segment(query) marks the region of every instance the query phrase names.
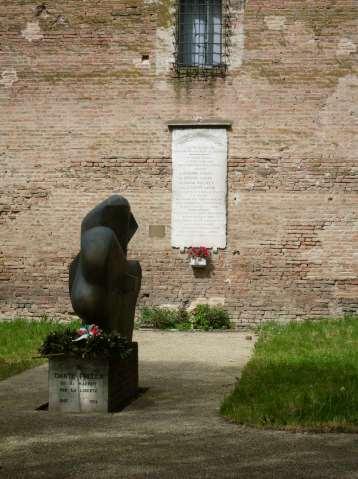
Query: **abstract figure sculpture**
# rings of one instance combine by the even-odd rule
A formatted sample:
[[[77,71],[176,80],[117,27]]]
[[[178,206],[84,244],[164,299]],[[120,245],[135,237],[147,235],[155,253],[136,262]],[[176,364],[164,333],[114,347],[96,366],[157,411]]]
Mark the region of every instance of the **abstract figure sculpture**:
[[[135,309],[141,283],[141,269],[138,261],[127,261],[127,247],[128,243],[136,231],[138,226],[131,212],[129,203],[123,196],[113,195],[92,209],[83,220],[81,227],[81,250],[70,266],[69,288],[72,305],[74,310],[83,321],[88,324],[95,324],[105,331],[116,331],[131,341],[132,337]]]

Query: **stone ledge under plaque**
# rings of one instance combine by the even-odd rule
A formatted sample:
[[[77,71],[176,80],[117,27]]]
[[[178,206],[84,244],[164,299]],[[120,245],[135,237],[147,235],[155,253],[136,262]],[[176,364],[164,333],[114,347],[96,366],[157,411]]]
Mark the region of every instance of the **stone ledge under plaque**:
[[[228,120],[216,119],[202,119],[198,120],[172,120],[167,122],[168,129],[177,128],[192,128],[199,127],[203,128],[208,127],[214,127],[228,128],[230,129],[232,125],[232,121]]]
[[[128,358],[122,359],[114,357],[110,358],[83,359],[71,356],[54,358],[49,358],[49,412],[69,413],[112,412],[120,409],[123,405],[136,396],[138,392],[138,343],[132,343],[132,352]]]

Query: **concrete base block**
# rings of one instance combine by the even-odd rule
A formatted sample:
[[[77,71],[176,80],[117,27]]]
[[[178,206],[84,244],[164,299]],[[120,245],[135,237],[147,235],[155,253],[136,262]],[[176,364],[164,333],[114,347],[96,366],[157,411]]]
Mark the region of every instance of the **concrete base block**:
[[[75,358],[71,356],[54,358],[49,358],[49,411],[54,412],[69,413],[112,412],[117,410],[132,398],[136,396],[138,391],[138,343],[132,343],[132,351],[128,359],[109,358],[87,359]]]

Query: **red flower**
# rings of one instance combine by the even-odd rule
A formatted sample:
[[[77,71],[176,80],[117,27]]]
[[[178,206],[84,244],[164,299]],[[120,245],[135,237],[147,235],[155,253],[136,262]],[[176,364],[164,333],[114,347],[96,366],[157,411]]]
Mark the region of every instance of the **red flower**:
[[[207,247],[203,246],[199,246],[201,247],[190,247],[188,250],[188,255],[191,257],[208,258],[210,255],[210,251]]]
[[[92,325],[85,325],[82,327],[77,331],[77,335],[82,339],[83,338],[87,338],[90,336],[99,336],[102,334],[102,330],[96,325],[94,324],[90,324]]]
[[[89,329],[89,334],[93,336],[100,336],[102,333],[102,331],[97,325],[93,324]]]

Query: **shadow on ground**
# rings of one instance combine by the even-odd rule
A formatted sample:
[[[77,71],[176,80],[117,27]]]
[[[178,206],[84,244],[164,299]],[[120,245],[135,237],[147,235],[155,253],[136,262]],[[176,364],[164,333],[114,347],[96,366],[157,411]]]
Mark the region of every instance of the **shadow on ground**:
[[[304,434],[255,430],[234,425],[219,416],[218,411],[221,399],[233,386],[248,355],[241,355],[246,346],[243,338],[242,348],[237,353],[233,350],[205,356],[205,336],[199,334],[189,337],[190,351],[180,351],[174,346],[185,344],[184,336],[168,333],[170,350],[163,354],[166,360],[160,361],[155,336],[144,336],[140,369],[140,386],[149,389],[121,412],[113,414],[79,415],[59,415],[34,409],[47,400],[47,370],[44,366],[21,374],[0,384],[0,441],[0,478],[82,478],[261,478],[320,478],[349,479],[358,478],[358,434]],[[223,335],[218,341],[224,346],[228,344],[239,347],[241,338],[232,336],[227,341]],[[213,338],[209,337],[207,344],[209,348]]]

